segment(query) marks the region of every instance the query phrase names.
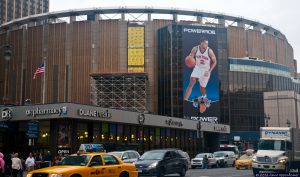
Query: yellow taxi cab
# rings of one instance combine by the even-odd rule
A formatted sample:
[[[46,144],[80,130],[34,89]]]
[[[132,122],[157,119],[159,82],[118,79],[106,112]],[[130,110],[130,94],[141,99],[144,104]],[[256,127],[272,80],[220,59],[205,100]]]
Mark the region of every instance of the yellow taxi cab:
[[[103,152],[98,152],[96,153],[80,153],[71,155],[66,157],[60,162],[58,166],[54,166],[32,171],[27,174],[27,177],[138,177],[138,173],[136,169],[135,165],[127,163],[122,162],[119,158],[114,155]]]
[[[235,161],[235,165],[236,169],[240,169],[241,167],[245,167],[247,169],[252,168],[252,160],[253,156],[251,155],[245,155],[247,154],[243,155],[238,159]]]

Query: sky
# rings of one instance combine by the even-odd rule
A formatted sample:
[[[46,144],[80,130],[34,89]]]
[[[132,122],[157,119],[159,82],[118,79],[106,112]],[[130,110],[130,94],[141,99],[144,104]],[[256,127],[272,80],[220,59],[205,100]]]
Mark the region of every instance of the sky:
[[[125,0],[55,0],[50,0],[50,11],[58,11],[72,9],[76,9],[98,7],[118,7],[122,6],[133,7],[150,7],[154,8],[156,7],[185,9],[205,11],[206,12],[220,13],[235,16],[240,16],[247,19],[258,21],[264,24],[269,25],[278,30],[285,35],[288,41],[292,46],[294,50],[294,58],[297,59],[297,64],[298,72],[300,72],[300,18],[300,9],[299,11],[300,4],[300,0],[247,0],[249,1],[241,0]]]

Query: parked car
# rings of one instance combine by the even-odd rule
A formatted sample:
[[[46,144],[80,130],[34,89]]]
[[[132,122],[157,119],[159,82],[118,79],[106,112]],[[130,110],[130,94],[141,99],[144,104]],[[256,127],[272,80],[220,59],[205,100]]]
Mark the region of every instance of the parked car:
[[[241,153],[240,152],[237,146],[235,145],[225,144],[221,144],[220,147],[220,151],[233,151],[237,159],[239,157]]]
[[[216,159],[220,162],[224,161],[222,162],[224,163],[220,163],[220,166],[226,167],[229,166],[234,166],[236,158],[236,156],[234,152],[232,151],[216,151],[218,152],[214,152],[214,155]]]
[[[132,150],[129,150],[125,151],[119,151],[109,152],[115,155],[120,158],[123,162],[128,163],[132,163],[138,160],[139,157],[140,159],[140,154],[136,151]]]
[[[191,168],[193,169],[197,167],[203,167],[203,158],[206,154],[208,158],[208,167],[217,167],[219,166],[219,162],[218,161],[214,156],[212,153],[199,153],[201,154],[197,154],[191,161]]]
[[[186,172],[188,169],[188,163],[187,158],[183,156],[179,150],[173,149],[162,149],[158,150],[153,150],[145,152],[138,160],[139,161],[134,162],[135,165],[138,172],[139,176],[155,176],[162,177],[167,174],[172,174],[176,173],[180,174],[181,177],[185,176]]]
[[[251,155],[242,155],[237,161],[236,159],[235,165],[236,169],[240,169],[241,167],[245,167],[247,169],[252,168],[252,162],[253,156]]]

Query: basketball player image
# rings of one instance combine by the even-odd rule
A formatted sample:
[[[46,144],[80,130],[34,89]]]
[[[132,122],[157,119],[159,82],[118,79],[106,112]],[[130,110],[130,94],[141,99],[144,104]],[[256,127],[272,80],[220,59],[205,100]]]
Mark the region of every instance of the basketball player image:
[[[198,81],[200,85],[200,90],[201,94],[200,98],[206,98],[206,87],[210,78],[210,75],[217,63],[215,55],[212,49],[208,47],[208,42],[207,38],[203,37],[199,40],[200,44],[192,48],[191,53],[187,56],[186,60],[196,60],[193,71],[190,77],[190,81],[185,94],[184,99],[185,101],[189,100],[190,95],[192,91],[193,87],[197,80],[199,80]]]

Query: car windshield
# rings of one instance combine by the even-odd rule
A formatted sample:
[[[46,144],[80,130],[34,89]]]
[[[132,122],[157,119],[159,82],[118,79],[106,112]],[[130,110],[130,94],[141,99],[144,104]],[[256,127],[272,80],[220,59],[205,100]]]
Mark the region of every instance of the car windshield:
[[[242,159],[252,159],[253,157],[254,156],[243,155],[239,158]]]
[[[215,152],[214,155],[216,157],[224,157],[225,155],[225,153],[221,152]]]
[[[151,152],[146,152],[139,158],[142,160],[162,160],[164,156],[165,152],[155,151],[149,151]]]
[[[121,152],[110,152],[113,154],[120,158],[121,158],[122,154]]]
[[[282,140],[260,140],[259,144],[258,145],[258,149],[261,150],[273,150],[284,151],[285,149],[285,142]]]
[[[88,162],[91,156],[85,155],[81,155],[83,156],[69,156],[65,158],[61,161],[61,165],[79,166],[83,166],[87,165]]]
[[[200,154],[196,155],[196,158],[202,158],[206,155],[204,154]]]

